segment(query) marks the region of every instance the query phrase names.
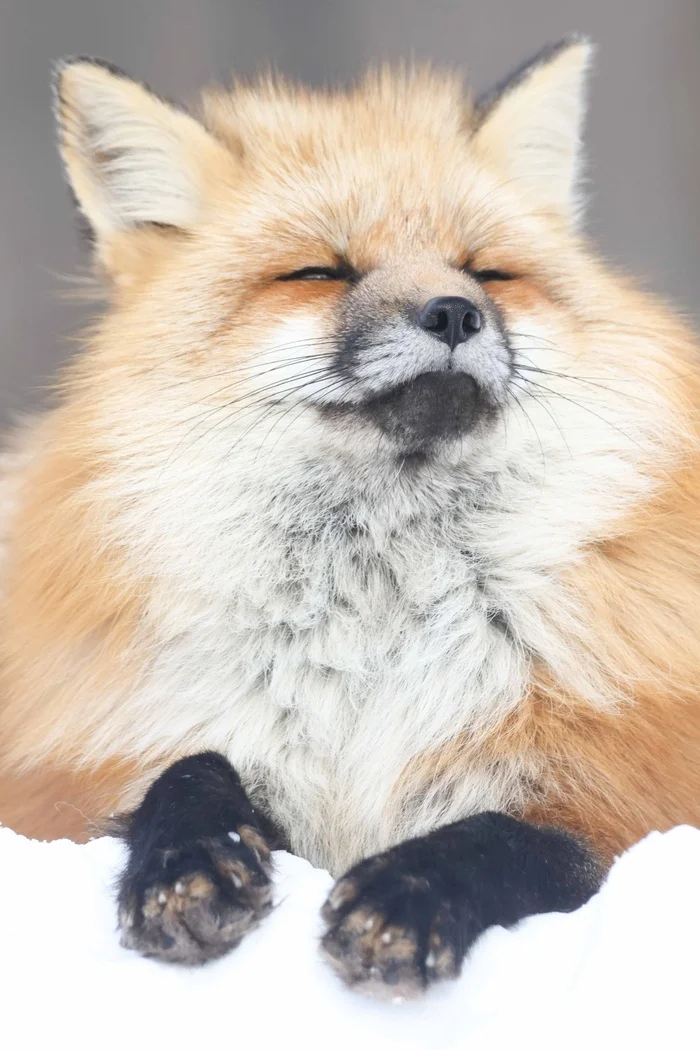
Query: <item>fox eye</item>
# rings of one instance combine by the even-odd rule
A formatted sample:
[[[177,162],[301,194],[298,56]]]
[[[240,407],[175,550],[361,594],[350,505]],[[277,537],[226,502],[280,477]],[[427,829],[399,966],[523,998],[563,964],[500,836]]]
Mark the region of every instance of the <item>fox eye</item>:
[[[353,279],[354,273],[349,266],[327,267],[321,267],[309,266],[278,277],[277,280],[282,281],[298,281],[315,280],[344,281]]]
[[[515,279],[514,275],[510,273],[496,269],[490,269],[476,270],[468,269],[467,272],[481,283],[486,283],[500,281],[510,281]]]

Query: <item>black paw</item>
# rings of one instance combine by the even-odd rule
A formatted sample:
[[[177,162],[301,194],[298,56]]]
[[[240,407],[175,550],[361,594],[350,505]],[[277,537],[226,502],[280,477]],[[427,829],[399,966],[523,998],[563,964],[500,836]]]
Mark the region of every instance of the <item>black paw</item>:
[[[321,948],[332,967],[347,984],[382,998],[414,998],[436,981],[458,976],[464,957],[481,934],[492,925],[511,926],[526,916],[551,911],[570,911],[582,905],[598,888],[605,872],[589,849],[567,833],[551,828],[533,826],[501,813],[482,813],[402,843],[353,867],[334,887],[321,913],[327,925]]]
[[[250,826],[241,826],[226,836],[201,839],[179,848],[151,850],[138,867],[130,863],[121,879],[119,893],[119,920],[122,944],[145,955],[176,963],[199,964],[223,955],[235,946],[271,909],[270,852],[261,834]]]
[[[336,883],[323,908],[322,915],[328,927],[321,944],[323,954],[337,974],[349,985],[377,998],[399,1000],[418,997],[435,981],[458,976],[464,952],[459,950],[458,925],[441,895],[431,884],[430,877],[397,870],[390,851],[360,863]]]

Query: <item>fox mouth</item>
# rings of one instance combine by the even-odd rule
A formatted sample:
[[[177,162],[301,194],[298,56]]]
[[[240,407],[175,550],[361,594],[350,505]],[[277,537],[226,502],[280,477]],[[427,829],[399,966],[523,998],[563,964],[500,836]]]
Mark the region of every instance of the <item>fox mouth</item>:
[[[372,422],[397,445],[404,454],[426,453],[439,444],[461,438],[472,430],[486,412],[488,407],[482,391],[473,377],[462,372],[444,371],[425,372],[411,380],[356,406],[356,411]]]

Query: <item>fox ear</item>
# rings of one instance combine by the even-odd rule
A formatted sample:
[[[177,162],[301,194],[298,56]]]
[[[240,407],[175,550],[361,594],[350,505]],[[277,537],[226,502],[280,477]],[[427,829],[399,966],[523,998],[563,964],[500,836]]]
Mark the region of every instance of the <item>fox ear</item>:
[[[79,207],[94,234],[98,254],[109,269],[112,242],[143,225],[189,229],[197,222],[206,204],[208,182],[221,166],[232,163],[232,155],[193,117],[163,100],[118,70],[96,60],[79,58],[60,63],[54,72],[55,102],[60,152]]]
[[[568,222],[576,222],[579,209],[577,195],[581,148],[581,131],[585,109],[586,74],[592,55],[592,45],[583,38],[569,38],[545,49],[476,103],[474,143],[483,156],[505,167],[513,179],[521,180],[522,189],[534,195]]]

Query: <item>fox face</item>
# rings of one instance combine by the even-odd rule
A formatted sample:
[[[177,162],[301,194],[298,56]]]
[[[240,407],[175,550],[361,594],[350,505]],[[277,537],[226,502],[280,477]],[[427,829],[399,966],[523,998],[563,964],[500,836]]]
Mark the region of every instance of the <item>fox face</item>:
[[[606,280],[586,254],[577,232],[579,147],[583,75],[590,55],[586,43],[571,41],[548,51],[484,101],[472,105],[454,78],[429,72],[378,72],[349,92],[314,93],[270,82],[204,96],[202,124],[107,67],[79,59],[58,73],[57,103],[64,160],[80,205],[95,235],[97,260],[111,279],[112,302],[94,360],[114,373],[122,415],[158,415],[184,456],[195,440],[236,450],[234,458],[267,449],[264,460],[331,449],[378,471],[427,461],[461,461],[491,471],[520,455],[526,468],[541,476],[542,456],[560,461],[578,440],[579,457],[608,454],[616,426],[625,431],[615,450],[626,456],[649,422],[623,404],[613,384],[650,369],[600,332],[608,316],[599,300]],[[167,460],[174,446],[164,439],[152,454]],[[554,412],[548,403],[558,382],[560,396]],[[584,382],[599,369],[600,388]],[[610,410],[609,427],[595,415]]]

